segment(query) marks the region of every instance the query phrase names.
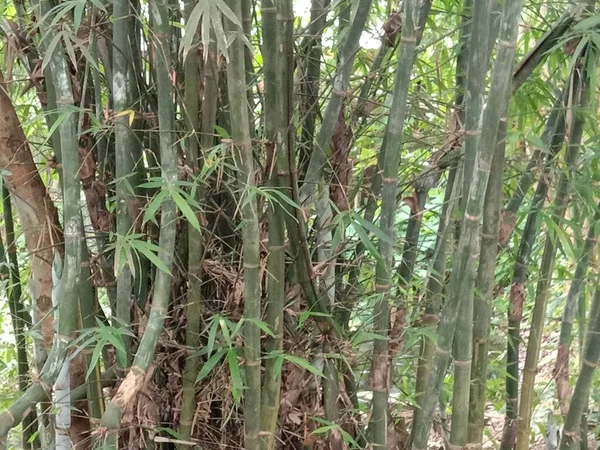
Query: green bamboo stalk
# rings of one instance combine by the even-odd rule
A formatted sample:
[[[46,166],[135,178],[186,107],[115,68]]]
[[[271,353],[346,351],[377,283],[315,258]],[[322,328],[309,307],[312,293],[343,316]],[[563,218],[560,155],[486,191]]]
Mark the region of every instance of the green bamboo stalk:
[[[387,337],[389,328],[389,303],[391,292],[391,274],[393,259],[393,245],[389,243],[395,241],[396,229],[395,214],[397,206],[398,173],[400,160],[400,152],[407,109],[408,95],[415,56],[419,19],[420,0],[410,0],[405,3],[399,53],[392,100],[383,150],[385,154],[383,165],[382,201],[380,229],[391,241],[379,240],[379,252],[382,259],[377,262],[376,273],[376,288],[378,299],[373,311],[374,332],[386,338],[374,341],[373,360],[370,376],[372,391],[372,413],[369,425],[369,440],[373,448],[387,448],[387,422],[389,361]]]
[[[531,186],[535,180],[535,170],[539,165],[546,166],[545,159],[549,161],[555,156],[547,154],[540,149],[536,149],[532,155],[526,168],[521,175],[518,183],[502,213],[503,233],[499,237],[499,245],[503,247],[509,242],[517,221],[517,213],[521,206]],[[564,95],[562,94],[556,98],[552,109],[546,121],[541,138],[544,144],[549,145],[555,130],[555,125],[560,116],[563,105]],[[542,178],[541,183],[545,182]],[[510,230],[506,231],[509,226]]]
[[[597,225],[600,220],[600,203],[593,218],[589,224],[589,229],[579,258],[576,267],[566,300],[561,323],[557,354],[553,375],[556,381],[557,396],[559,403],[561,412],[565,417],[568,412],[570,399],[569,370],[570,349],[572,340],[571,336],[575,314],[578,304],[579,299],[583,295],[582,291],[592,254],[597,244],[597,233],[596,229]]]
[[[485,79],[488,71],[491,52],[488,52],[488,37],[494,0],[474,1],[472,8],[472,18],[470,30],[469,57],[469,63],[466,84],[465,107],[464,168],[463,183],[463,197],[461,201],[461,209],[464,211],[475,165],[479,140],[481,133],[481,116],[485,94]]]
[[[525,450],[529,448],[530,431],[535,380],[541,343],[541,339],[546,313],[546,307],[554,264],[557,245],[557,235],[555,229],[551,227],[546,231],[546,239],[540,271],[540,277],[537,284],[535,301],[532,316],[525,363],[523,373],[522,389],[519,405],[519,416],[517,432],[516,450]],[[564,217],[570,194],[571,185],[576,163],[579,155],[585,120],[581,115],[581,109],[587,105],[589,80],[586,68],[576,64],[575,69],[572,75],[573,97],[567,104],[573,104],[575,119],[573,123],[565,156],[566,172],[561,175],[553,207],[552,220],[558,228]]]
[[[487,368],[488,356],[488,343],[493,294],[495,283],[495,273],[497,257],[499,221],[503,197],[503,181],[506,143],[505,139],[507,127],[507,113],[501,121],[497,142],[497,148],[492,161],[491,171],[485,198],[481,236],[481,247],[475,289],[473,321],[473,369],[471,374],[468,414],[468,430],[467,441],[481,448],[483,436],[486,395]]]
[[[337,365],[337,361],[331,357],[332,350],[332,346],[330,342],[326,342],[323,346],[323,356],[324,360],[323,373],[324,377],[322,381],[323,385],[323,402],[325,415],[325,419],[330,423],[339,425],[340,413],[338,405],[339,391],[339,378]],[[335,429],[330,432],[328,437],[330,448],[343,448],[343,440],[339,430]]]
[[[190,348],[196,348],[200,346],[202,289],[202,264],[203,256],[202,235],[201,231],[188,224],[188,278],[189,288],[187,292],[186,314],[186,345]],[[184,113],[187,137],[185,142],[187,147],[187,158],[195,177],[200,174],[200,153],[198,135],[199,125],[199,94],[198,89],[199,79],[198,72],[199,66],[198,49],[194,48],[188,53],[184,63]],[[180,439],[187,442],[191,436],[194,414],[196,407],[196,380],[201,362],[201,356],[193,354],[186,359],[182,376],[182,402],[179,429]],[[185,1],[184,6],[184,14],[187,22],[195,5],[194,1]],[[197,185],[196,190],[196,200],[201,201],[203,189]],[[201,211],[196,211],[197,221],[202,224]],[[178,449],[183,450],[190,447],[185,444],[178,444]],[[196,36],[193,41],[194,46],[198,45],[198,40]],[[211,132],[214,127],[214,121],[211,130],[206,131]],[[211,92],[205,95],[215,94]]]
[[[518,415],[519,367],[520,325],[521,327],[525,287],[532,248],[538,233],[538,215],[545,202],[549,188],[551,163],[563,145],[565,132],[565,119],[564,106],[567,90],[565,90],[556,103],[546,123],[542,138],[547,147],[548,158],[545,164],[532,200],[530,210],[522,233],[513,271],[508,318],[506,394],[506,411],[504,428],[500,446],[501,450],[512,450],[516,439],[516,431]]]
[[[159,241],[160,247],[159,256],[169,272],[161,270],[156,271],[152,304],[147,326],[141,340],[130,370],[102,416],[101,426],[106,430],[104,436],[106,448],[117,448],[121,416],[125,408],[136,395],[142,384],[154,354],[167,312],[171,289],[172,271],[175,248],[176,230],[176,205],[171,197],[167,196],[162,204]],[[170,44],[170,34],[171,28],[168,18],[168,0],[157,0],[150,3],[153,30],[153,44],[155,51],[156,76],[158,99],[160,152],[161,156],[161,173],[167,189],[177,181],[177,154],[173,142],[174,121],[173,88],[170,76],[171,63]]]
[[[6,236],[6,250],[0,235],[0,278],[7,281],[7,294],[17,352],[17,366],[19,390],[24,393],[30,383],[28,358],[27,353],[27,344],[25,332],[31,320],[23,304],[20,274],[17,257],[10,193],[4,183],[2,183],[2,196],[5,232]],[[32,449],[38,446],[38,442],[29,442],[33,435],[36,422],[36,413],[34,409],[23,419],[22,449]]]
[[[463,191],[461,203],[463,211],[467,201],[467,197],[471,184],[481,132],[483,104],[485,93],[485,80],[491,55],[490,43],[496,40],[491,38],[492,14],[496,1],[473,2],[472,10],[471,35],[469,45],[469,67],[466,83]],[[460,290],[466,294],[462,299],[456,327],[452,354],[454,366],[454,378],[452,402],[452,417],[450,439],[451,446],[463,447],[468,442],[468,416],[471,379],[473,322],[475,277],[468,275],[464,280]],[[502,172],[502,167],[495,167],[496,171]],[[492,158],[492,164],[498,162],[497,158]],[[496,146],[495,141],[491,145]]]
[[[300,199],[303,204],[306,199],[312,198],[323,171],[327,163],[327,154],[344,99],[349,86],[350,77],[353,72],[354,59],[359,49],[359,40],[368,18],[372,0],[358,0],[356,12],[348,31],[340,52],[334,80],[332,96],[325,110],[319,131],[315,143],[315,147],[310,159],[300,194]]]
[[[132,106],[133,86],[137,84],[131,69],[130,56],[130,27],[132,23],[130,19],[132,13],[129,0],[113,0],[113,68],[112,89],[113,106],[115,113],[115,133],[116,229],[117,235],[124,237],[130,233],[132,226],[131,207],[135,201],[132,179],[135,165],[133,151],[134,135],[130,125],[130,116],[128,112]],[[125,261],[121,272],[117,274],[116,285],[116,318],[120,327],[128,330],[131,326],[131,314],[133,279],[132,272],[133,268],[129,267],[129,262]],[[127,365],[131,363],[130,340],[129,336],[123,335],[128,360]]]
[[[586,337],[585,349],[583,353],[582,363],[568,411],[565,421],[563,432],[560,443],[559,450],[573,450],[582,448],[580,445],[580,422],[589,400],[589,394],[593,377],[600,360],[600,289],[596,289],[590,314],[589,326]]]
[[[319,100],[318,96],[319,92],[321,68],[321,61],[323,52],[322,47],[322,37],[326,22],[330,0],[311,0],[311,7],[310,24],[308,28],[308,36],[306,44],[302,46],[307,49],[305,59],[305,82],[301,85],[305,91],[301,99],[302,103],[301,110],[303,113],[299,143],[300,156],[299,157],[300,162],[299,166],[302,174],[306,173],[307,166],[314,149],[315,132],[319,106]]]
[[[260,354],[260,330],[256,323],[261,317],[261,294],[259,237],[257,204],[251,189],[256,185],[254,167],[252,145],[249,129],[248,110],[246,104],[246,77],[244,55],[244,45],[241,34],[245,31],[230,20],[226,20],[226,28],[234,38],[228,49],[229,61],[227,69],[227,82],[230,110],[234,159],[237,169],[239,187],[242,193],[241,218],[245,225],[242,229],[244,272],[244,316],[246,320],[244,327],[244,341],[245,369],[247,385],[244,404],[244,432],[245,448],[251,450],[260,448],[260,427],[261,377]],[[228,4],[241,23],[242,17],[242,10],[240,2],[236,0],[229,0]]]
[[[474,295],[472,289],[467,292],[463,289],[475,275],[475,261],[474,254],[479,244],[479,226],[489,178],[489,171],[493,155],[502,112],[506,110],[509,99],[508,94],[510,85],[518,28],[523,0],[507,0],[504,4],[502,23],[500,28],[497,54],[487,104],[482,119],[482,132],[477,153],[477,157],[470,187],[464,219],[462,224],[460,238],[453,267],[446,301],[438,330],[438,338],[432,371],[423,400],[422,412],[416,422],[412,449],[417,450],[426,449],[434,411],[448,363],[456,329],[457,318],[462,301],[468,302],[467,297]]]
[[[287,65],[287,54],[293,51],[293,11],[291,1],[279,2],[278,6],[271,0],[262,0],[261,5],[263,40],[263,53],[265,80],[265,132],[267,140],[267,152],[273,155],[270,184],[290,198],[288,175],[289,168],[288,157],[288,119],[292,114],[288,109],[289,82],[290,76]],[[274,448],[280,400],[281,380],[281,371],[274,356],[283,350],[283,312],[285,300],[285,218],[287,213],[284,206],[278,201],[274,201],[269,208],[269,254],[267,264],[267,295],[266,322],[274,335],[266,340],[265,351],[272,356],[265,361],[265,374],[263,382],[263,394],[261,398],[261,437],[260,448],[266,450]]]
[[[97,295],[94,287],[91,282],[92,276],[90,268],[90,261],[88,249],[85,240],[82,238],[81,247],[82,258],[83,262],[81,271],[82,283],[79,308],[79,327],[82,329],[90,329],[97,326],[96,320],[98,309]],[[104,398],[102,387],[100,365],[98,363],[91,369],[86,383],[88,414],[92,427],[95,428],[99,425],[101,417],[105,409]],[[93,347],[82,350],[85,356],[85,364],[86,372],[90,370],[90,365],[92,362],[92,357]],[[97,441],[94,433],[91,437],[93,442]],[[73,388],[70,393],[71,401],[73,397]]]
[[[453,225],[462,186],[462,170],[455,161],[449,172],[438,229],[433,260],[425,291],[424,308],[421,316],[422,326],[427,327],[434,332],[439,320],[439,313],[442,306],[443,296],[443,290],[446,278],[448,255],[453,243],[454,232]],[[435,342],[425,334],[421,339],[415,386],[415,395],[416,405],[413,411],[413,423],[417,423],[422,410],[423,398],[433,363],[435,348]],[[411,431],[411,443],[414,436],[415,426]]]

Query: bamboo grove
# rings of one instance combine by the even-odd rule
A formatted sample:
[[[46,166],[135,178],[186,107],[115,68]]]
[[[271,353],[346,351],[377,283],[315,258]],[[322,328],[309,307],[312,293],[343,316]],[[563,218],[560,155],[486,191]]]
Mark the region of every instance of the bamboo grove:
[[[594,0],[295,0],[3,0],[0,4],[0,159],[2,204],[0,260],[0,449],[374,449],[589,449],[600,441],[600,278],[597,240],[600,223],[600,161],[597,72],[600,18]]]

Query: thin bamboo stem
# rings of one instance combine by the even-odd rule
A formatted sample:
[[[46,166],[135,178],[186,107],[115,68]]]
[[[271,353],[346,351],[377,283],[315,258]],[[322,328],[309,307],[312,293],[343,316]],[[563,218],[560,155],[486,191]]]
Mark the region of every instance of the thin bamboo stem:
[[[372,413],[369,425],[369,440],[373,448],[387,448],[387,423],[389,365],[388,344],[387,338],[389,329],[389,304],[391,293],[391,274],[393,259],[393,245],[389,243],[395,241],[396,229],[395,214],[397,206],[398,173],[409,91],[416,47],[419,22],[420,0],[410,0],[405,3],[397,69],[395,77],[394,89],[384,144],[382,151],[386,154],[383,161],[382,200],[380,229],[391,241],[379,240],[379,251],[381,258],[376,265],[376,290],[379,296],[373,310],[374,332],[385,338],[374,341],[373,360],[370,375],[372,393]]]
[[[600,220],[600,203],[593,218],[590,222],[588,232],[580,254],[566,300],[561,323],[557,354],[553,375],[554,375],[556,382],[557,397],[559,402],[561,412],[563,416],[567,416],[571,395],[569,383],[569,363],[573,324],[580,297],[583,296],[582,288],[583,289],[588,269],[593,252],[597,244],[597,225]]]
[[[344,99],[349,86],[350,77],[353,72],[355,57],[359,49],[360,37],[365,27],[368,18],[372,0],[358,0],[357,9],[341,49],[335,75],[332,96],[325,110],[319,131],[315,143],[315,147],[311,155],[303,185],[301,189],[300,198],[301,202],[313,197],[318,183],[327,164],[327,150],[331,141]]]
[[[256,185],[251,137],[249,131],[249,120],[246,102],[246,73],[244,56],[245,48],[241,35],[245,31],[226,19],[226,28],[234,38],[228,49],[230,58],[227,70],[227,80],[232,132],[232,148],[237,171],[238,182],[242,197],[240,209],[244,225],[242,229],[243,249],[244,280],[244,341],[245,368],[247,387],[244,402],[244,436],[245,448],[249,450],[258,449],[260,445],[261,368],[260,361],[260,329],[256,323],[261,317],[261,292],[259,234],[257,204],[252,188]],[[242,21],[242,7],[238,0],[229,0],[228,4],[239,20]]]
[[[600,289],[596,289],[590,314],[589,328],[586,334],[586,338],[585,349],[583,353],[583,359],[573,394],[565,421],[563,432],[560,443],[559,450],[574,450],[582,448],[580,445],[580,422],[589,400],[589,395],[593,377],[600,360]]]
[[[10,194],[6,186],[2,182],[2,197],[5,233],[6,237],[6,249],[0,235],[0,278],[7,281],[7,296],[9,300],[9,307],[17,353],[17,366],[19,390],[24,393],[30,383],[28,358],[27,353],[27,343],[25,333],[29,323],[31,326],[31,320],[23,304],[20,273],[18,264]],[[39,442],[35,441],[29,442],[35,430],[36,420],[36,411],[32,409],[30,413],[24,418],[23,423],[22,443],[23,449],[29,449],[36,448]]]
[[[202,287],[202,262],[203,256],[202,231],[188,224],[188,278],[189,288],[187,292],[186,315],[186,345],[190,348],[196,348],[200,347]],[[200,175],[200,153],[198,133],[200,127],[199,120],[199,66],[198,49],[194,48],[188,53],[184,63],[184,108],[186,131],[187,136],[186,140],[187,152],[186,156],[195,177]],[[181,440],[188,441],[192,434],[192,429],[195,410],[197,405],[196,398],[196,380],[201,362],[201,355],[189,355],[185,362],[182,378],[182,402],[179,429]],[[184,14],[187,22],[196,4],[191,1],[185,1],[184,6]],[[199,184],[196,188],[196,200],[200,202],[203,196],[203,189]],[[198,223],[202,223],[202,211],[195,211]],[[178,444],[178,449],[183,450],[190,447],[184,444]],[[195,47],[199,43],[196,36],[192,42]],[[215,92],[206,92],[206,96],[215,95]],[[211,129],[206,131],[211,132],[214,127],[214,121]],[[207,71],[213,68],[207,66]]]

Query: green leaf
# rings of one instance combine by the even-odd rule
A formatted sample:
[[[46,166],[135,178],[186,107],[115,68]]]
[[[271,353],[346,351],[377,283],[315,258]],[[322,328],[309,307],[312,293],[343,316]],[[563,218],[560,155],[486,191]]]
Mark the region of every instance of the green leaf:
[[[44,70],[50,61],[54,53],[54,51],[58,43],[62,36],[61,33],[56,33],[51,40],[48,45],[42,62],[42,71]],[[48,133],[51,134],[53,133]]]
[[[275,337],[274,333],[271,330],[266,323],[256,319],[252,318],[253,319],[242,319],[246,322],[249,322],[255,325],[268,335],[272,337]]]
[[[219,321],[220,326],[224,337],[227,344],[231,347],[233,346],[229,328],[227,324],[223,318],[220,318]]]
[[[232,394],[236,402],[240,403],[239,402],[241,399],[243,389],[243,385],[240,368],[237,358],[236,350],[232,348],[227,353],[228,364],[229,366],[232,383]]]
[[[299,330],[310,317],[331,317],[331,314],[314,311],[305,311],[301,313],[298,323],[297,328]]]
[[[160,270],[168,274],[172,273],[156,253],[152,249],[152,244],[143,241],[133,240],[131,243],[136,250],[141,253]]]
[[[189,205],[179,193],[174,188],[171,192],[171,195],[177,206],[181,211],[184,216],[188,221],[196,230],[200,231],[201,229],[200,224],[196,215],[193,211]]]
[[[376,258],[379,263],[383,261],[380,255],[375,246],[367,234],[361,226],[353,222],[353,226],[359,238],[367,250],[372,256]]]
[[[353,225],[356,230],[357,223],[363,228],[367,230],[381,240],[391,244],[395,244],[393,239],[385,233],[378,227],[373,224],[369,221],[366,220],[358,214],[353,214]]]
[[[222,349],[217,352],[211,357],[203,364],[201,369],[195,382],[199,382],[206,378],[223,357],[228,350],[229,349]]]
[[[223,128],[217,125],[214,126],[215,130],[220,137],[224,139],[230,139],[230,136],[227,131]]]
[[[207,345],[207,354],[210,358],[210,354],[211,355],[213,350],[216,337],[217,330],[219,326],[219,324],[217,320],[213,320],[210,328],[209,333]]]
[[[290,362],[304,369],[317,376],[325,378],[320,370],[315,367],[306,360],[302,358],[284,353],[283,357]]]
[[[88,380],[90,375],[94,370],[99,361],[102,351],[104,347],[105,343],[103,340],[102,342],[98,342],[93,351],[90,360],[88,369],[86,373],[86,380]]]
[[[154,196],[148,205],[145,209],[143,217],[143,224],[147,223],[147,222],[151,221],[155,222],[155,218],[160,207],[164,199],[168,195],[168,191],[161,190]]]

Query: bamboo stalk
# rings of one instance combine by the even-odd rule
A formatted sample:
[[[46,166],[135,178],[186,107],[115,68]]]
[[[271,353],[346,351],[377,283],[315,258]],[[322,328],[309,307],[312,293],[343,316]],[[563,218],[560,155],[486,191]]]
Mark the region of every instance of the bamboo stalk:
[[[495,39],[495,33],[488,31],[493,29],[492,16],[497,4],[496,0],[485,2],[475,2],[473,6],[473,17],[471,27],[471,39],[469,47],[469,68],[466,83],[464,157],[463,194],[461,205],[465,205],[467,201],[467,194],[471,184],[481,132],[481,114],[485,92],[485,79]],[[481,315],[481,308],[475,308],[474,299],[476,276],[467,276],[461,289],[467,293],[462,300],[456,328],[453,347],[454,373],[450,443],[454,446],[464,446],[468,440],[469,404],[470,399],[474,314]],[[502,183],[503,161],[495,153],[492,159],[492,177],[488,182],[488,190],[493,183],[493,189],[498,189],[496,185]],[[484,234],[486,225],[485,218],[490,215],[488,208],[494,208],[486,200],[492,200],[486,197],[484,201]],[[495,254],[488,255],[488,261],[479,261],[485,264],[495,259]],[[504,127],[505,114],[502,114],[500,127]],[[497,136],[491,145],[496,146]]]
[[[522,389],[519,405],[519,416],[517,432],[516,450],[527,450],[529,446],[531,419],[533,411],[533,399],[538,360],[549,292],[554,264],[557,245],[557,233],[551,226],[546,233],[546,238],[540,271],[540,277],[537,284],[535,301],[532,316],[525,363],[523,373]],[[559,228],[563,219],[568,203],[573,175],[580,150],[585,120],[581,115],[581,109],[587,105],[589,95],[588,90],[589,80],[586,68],[576,64],[571,78],[573,97],[569,104],[573,105],[575,119],[573,123],[565,156],[566,172],[561,175],[553,207],[552,220]]]
[[[563,95],[558,99],[546,123],[542,139],[548,146],[548,160],[544,165],[542,173],[532,200],[530,210],[522,234],[514,265],[508,318],[506,396],[506,412],[504,428],[500,446],[502,450],[512,450],[516,439],[516,431],[518,415],[519,364],[520,329],[521,324],[524,298],[524,284],[527,278],[530,257],[534,242],[538,234],[538,214],[544,204],[549,189],[551,162],[562,147],[565,133],[565,112],[563,107],[567,90],[565,90]]]
[[[244,434],[245,448],[251,450],[260,448],[259,434],[260,430],[261,378],[260,353],[260,330],[256,323],[261,317],[261,288],[258,217],[256,199],[251,191],[256,184],[255,178],[252,145],[249,129],[248,110],[246,106],[246,78],[244,55],[245,46],[240,35],[245,31],[226,19],[226,28],[233,36],[233,40],[229,47],[229,61],[227,69],[227,82],[231,120],[233,153],[236,166],[239,187],[242,193],[241,218],[245,225],[242,229],[244,273],[244,319],[244,343],[245,367],[247,387],[244,403]],[[239,0],[229,0],[228,4],[238,19],[242,21],[242,10]]]
[[[327,154],[344,99],[349,86],[350,77],[353,72],[354,59],[359,49],[359,41],[369,15],[372,0],[358,0],[357,9],[344,41],[340,52],[334,80],[332,96],[325,110],[319,131],[315,143],[315,147],[311,155],[303,185],[300,191],[300,199],[303,204],[306,199],[312,198],[318,183],[327,164]]]
[[[593,377],[600,360],[600,289],[596,289],[590,314],[589,326],[586,336],[585,348],[583,355],[582,362],[572,398],[569,407],[560,443],[559,450],[573,450],[582,448],[580,445],[580,422],[589,400],[589,394]]]
[[[153,357],[166,315],[170,296],[176,233],[176,205],[171,197],[167,196],[162,204],[159,241],[160,246],[159,257],[169,271],[156,270],[150,315],[130,370],[102,416],[101,425],[105,430],[104,438],[106,448],[117,448],[121,416],[125,408],[135,397],[142,384]],[[170,46],[170,33],[171,27],[168,20],[168,0],[157,0],[150,3],[150,11],[153,22],[154,42],[159,116],[159,131],[162,177],[167,187],[177,181],[177,155],[173,143],[174,118],[173,95],[173,88],[170,76],[171,61]]]
[[[497,258],[499,222],[503,196],[503,180],[506,143],[505,138],[507,125],[507,113],[501,122],[497,142],[497,148],[492,161],[491,171],[486,194],[481,235],[481,247],[475,289],[473,321],[473,369],[471,374],[468,413],[468,430],[467,441],[481,448],[484,426],[484,416],[486,397],[486,388],[488,360],[488,343],[493,294],[495,285],[495,273]]]
[[[372,393],[372,413],[369,424],[369,440],[373,448],[387,448],[387,423],[389,360],[387,339],[389,327],[389,304],[391,292],[391,274],[393,259],[393,245],[389,242],[394,242],[396,233],[395,214],[397,206],[398,173],[400,161],[400,152],[407,109],[408,96],[415,54],[419,21],[420,0],[408,0],[404,6],[403,22],[395,81],[384,146],[381,151],[386,153],[383,163],[382,198],[380,226],[382,233],[389,237],[390,241],[379,240],[379,252],[382,259],[377,262],[376,273],[376,290],[379,296],[373,310],[374,332],[384,337],[374,342],[373,359],[370,375]]]
[[[112,90],[113,106],[115,113],[115,133],[116,228],[117,235],[123,237],[130,234],[133,222],[130,212],[135,201],[133,178],[134,166],[133,143],[135,139],[130,126],[130,118],[132,103],[131,99],[133,86],[137,83],[130,68],[130,32],[129,28],[132,24],[130,19],[131,11],[129,0],[113,0],[113,67]],[[129,266],[129,262],[125,261],[121,272],[117,274],[116,285],[116,318],[119,326],[125,329],[131,328],[131,314],[133,279],[132,272],[133,268]],[[130,340],[129,336],[123,335],[127,358],[127,365],[131,363]]]
[[[566,300],[561,323],[557,354],[553,375],[554,375],[556,382],[557,397],[559,402],[561,412],[563,416],[567,416],[571,396],[569,382],[569,368],[570,350],[572,339],[572,333],[575,311],[578,306],[578,301],[583,294],[582,291],[592,254],[597,244],[597,233],[596,229],[597,225],[600,220],[600,203],[593,218],[589,224],[588,232],[579,258],[576,267]]]
[[[263,55],[265,75],[265,130],[267,141],[267,152],[273,155],[270,184],[290,198],[289,185],[289,169],[288,156],[290,140],[288,134],[289,125],[288,119],[293,113],[288,110],[289,85],[292,74],[288,73],[287,57],[293,50],[293,11],[291,1],[278,2],[277,8],[272,0],[263,0],[261,4],[263,35]],[[269,208],[269,254],[267,264],[267,295],[266,322],[274,335],[266,340],[265,350],[273,356],[265,360],[265,376],[263,382],[263,394],[261,398],[261,449],[273,449],[275,444],[275,435],[279,410],[281,382],[281,370],[274,355],[283,351],[283,313],[285,298],[285,218],[287,213],[280,201],[274,201]]]
[[[7,281],[7,294],[17,354],[17,366],[19,390],[24,393],[30,383],[28,358],[27,353],[27,343],[25,334],[28,324],[31,325],[31,319],[28,315],[22,300],[21,280],[17,257],[11,201],[9,192],[4,183],[2,183],[2,196],[4,223],[6,238],[6,250],[0,235],[0,278]],[[38,447],[39,441],[29,442],[35,430],[36,420],[36,411],[32,410],[23,420],[22,449],[32,449]]]
[[[300,151],[299,164],[301,173],[305,174],[312,153],[314,149],[314,144],[316,124],[316,120],[319,112],[319,100],[318,96],[319,92],[321,71],[321,60],[323,52],[322,47],[322,35],[326,24],[327,14],[329,8],[330,0],[311,0],[311,7],[307,42],[303,46],[306,50],[304,71],[306,80],[302,85],[305,92],[301,99],[302,103],[300,108],[303,113],[301,124],[301,129],[299,143],[298,147]]]
[[[488,52],[488,36],[494,0],[486,0],[482,1],[474,1],[472,8],[472,18],[470,30],[469,55],[469,62],[466,83],[465,106],[464,168],[463,183],[463,195],[460,208],[464,211],[475,165],[479,140],[481,133],[481,115],[485,94],[485,78],[488,71],[491,52]]]
[[[505,1],[499,36],[497,56],[493,73],[490,92],[482,120],[482,130],[468,198],[458,246],[450,280],[448,294],[438,329],[438,338],[432,372],[424,395],[422,411],[416,423],[412,448],[416,450],[426,449],[435,406],[436,406],[441,386],[448,363],[461,303],[474,294],[472,290],[465,292],[466,281],[475,276],[475,260],[479,243],[479,228],[489,173],[502,112],[506,110],[509,99],[508,95],[521,10],[523,4],[522,0]]]
[[[447,183],[444,196],[444,201],[439,223],[433,261],[425,290],[424,308],[421,317],[423,327],[429,327],[433,333],[439,321],[439,313],[442,306],[444,282],[446,278],[448,254],[451,249],[454,235],[453,220],[455,216],[462,187],[462,168],[455,162],[449,172]],[[415,392],[416,405],[413,411],[413,423],[417,423],[422,410],[423,398],[432,367],[435,349],[435,342],[424,333],[420,343],[419,357],[416,375]],[[410,442],[412,442],[415,430],[415,426],[411,430]]]
[[[186,346],[197,349],[200,345],[201,319],[202,285],[202,264],[203,254],[202,235],[201,231],[188,224],[188,280],[189,286],[185,308],[186,322]],[[193,173],[197,177],[200,173],[200,158],[198,134],[199,128],[199,94],[198,85],[200,80],[198,74],[199,67],[198,48],[198,40],[196,36],[193,41],[194,48],[188,53],[184,63],[184,108],[186,131],[187,158]],[[192,428],[196,404],[196,380],[201,362],[201,355],[189,355],[185,362],[182,378],[182,402],[179,429],[180,439],[188,442],[192,434]],[[193,1],[186,1],[184,5],[184,13],[186,21],[188,21],[195,5]],[[202,186],[196,186],[196,200],[201,201],[203,194]],[[198,210],[196,214],[198,223],[202,223],[202,213]],[[190,447],[184,444],[178,444],[178,449],[183,450]],[[212,128],[205,131],[211,132],[214,127],[214,121]],[[207,96],[215,93],[210,92]],[[209,66],[207,70],[213,69]]]

